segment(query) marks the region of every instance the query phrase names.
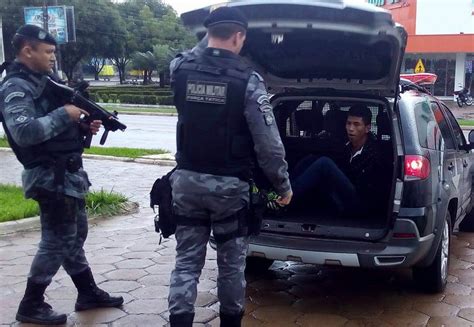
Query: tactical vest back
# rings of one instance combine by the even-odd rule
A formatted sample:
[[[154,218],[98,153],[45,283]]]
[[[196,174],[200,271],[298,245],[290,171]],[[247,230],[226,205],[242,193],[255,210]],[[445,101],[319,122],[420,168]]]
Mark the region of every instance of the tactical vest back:
[[[253,165],[253,142],[244,115],[246,89],[252,69],[240,61],[239,57],[225,50],[207,48],[203,55],[184,59],[174,73],[174,98],[178,113],[177,136],[177,149],[176,160],[180,169],[187,169],[198,172],[226,176],[235,176],[245,180],[250,178]]]

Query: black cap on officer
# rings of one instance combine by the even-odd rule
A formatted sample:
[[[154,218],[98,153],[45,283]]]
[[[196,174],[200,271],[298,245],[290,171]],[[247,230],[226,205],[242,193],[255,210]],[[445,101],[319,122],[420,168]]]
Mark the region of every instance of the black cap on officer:
[[[244,15],[239,9],[231,7],[219,7],[211,12],[209,16],[204,20],[204,26],[207,28],[220,24],[225,23],[231,23],[239,25],[247,29],[248,25],[248,21]]]
[[[25,39],[35,40],[39,42],[46,43],[48,44],[57,46],[57,43],[54,37],[44,29],[34,25],[27,24],[22,26],[17,30],[17,31],[14,37],[14,39],[20,37],[27,38]]]

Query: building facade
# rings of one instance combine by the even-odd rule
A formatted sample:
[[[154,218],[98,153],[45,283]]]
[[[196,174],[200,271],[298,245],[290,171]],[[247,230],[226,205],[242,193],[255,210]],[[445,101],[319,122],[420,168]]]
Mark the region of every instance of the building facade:
[[[404,26],[409,35],[405,58],[402,67],[402,73],[424,72],[437,74],[438,78],[432,90],[436,96],[452,96],[454,91],[466,86],[474,95],[474,84],[472,75],[474,58],[474,0],[368,0],[366,1],[391,11],[394,20]]]

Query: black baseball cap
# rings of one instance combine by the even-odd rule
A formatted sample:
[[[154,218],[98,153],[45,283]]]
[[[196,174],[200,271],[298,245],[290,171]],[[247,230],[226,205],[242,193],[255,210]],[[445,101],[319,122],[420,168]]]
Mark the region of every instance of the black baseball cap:
[[[239,9],[231,7],[227,7],[223,6],[225,7],[220,7],[212,11],[209,15],[204,22],[204,26],[207,28],[220,24],[225,23],[231,23],[239,25],[247,29],[248,27],[248,21],[244,15]]]
[[[26,24],[26,25],[21,26],[17,31],[15,35],[16,36],[21,36],[26,38],[31,39],[48,44],[57,46],[57,43],[55,39],[52,35],[42,28],[39,27],[35,25]]]

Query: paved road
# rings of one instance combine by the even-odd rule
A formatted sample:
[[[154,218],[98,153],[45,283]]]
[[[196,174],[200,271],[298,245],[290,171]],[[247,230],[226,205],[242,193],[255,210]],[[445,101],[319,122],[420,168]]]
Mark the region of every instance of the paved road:
[[[134,148],[165,149],[173,153],[176,151],[176,137],[175,139],[177,116],[157,116],[131,115],[121,114],[119,117],[122,122],[128,126],[125,132],[118,131],[114,133],[109,133],[105,147],[130,147]],[[93,138],[93,145],[99,145],[100,135]],[[4,134],[3,129],[0,125],[0,136]],[[467,140],[468,131],[464,131]]]
[[[449,283],[445,293],[430,295],[419,293],[412,283],[409,272],[405,270],[372,271],[314,266],[290,262],[277,262],[265,273],[247,275],[247,307],[243,326],[272,326],[276,327],[307,326],[474,326],[474,234],[461,233],[453,238]],[[126,194],[141,204],[140,214],[117,217],[97,222],[91,227],[86,246],[88,257],[97,280],[104,289],[125,296],[126,302],[122,309],[108,309],[77,313],[73,311],[76,294],[72,283],[64,271],[60,271],[47,291],[47,300],[58,310],[68,313],[68,326],[82,325],[95,326],[162,326],[166,324],[168,315],[166,302],[170,272],[174,264],[175,243],[172,238],[159,245],[157,235],[153,232],[152,221],[153,214],[147,206],[147,194],[154,179],[167,171],[168,167],[106,161],[85,160],[85,166],[89,173],[95,189],[115,190]],[[39,237],[39,232],[28,232],[0,238],[0,326],[14,325],[14,317],[18,303],[24,290],[26,277]],[[217,270],[215,252],[208,248],[208,256],[198,288],[199,292],[197,303],[195,326],[219,326],[216,281]],[[20,183],[21,168],[11,153],[0,152],[0,183]]]
[[[133,148],[164,149],[174,153],[176,150],[176,141],[175,136],[177,116],[155,116],[131,115],[119,114],[119,120],[128,126],[125,132],[118,131],[114,133],[109,133],[105,146],[108,147],[129,147]],[[92,145],[99,145],[101,133],[93,139]],[[2,126],[0,126],[0,137],[4,134]]]

